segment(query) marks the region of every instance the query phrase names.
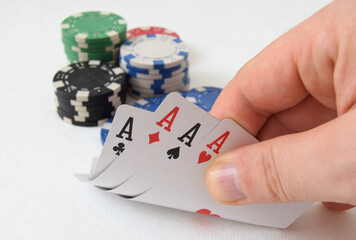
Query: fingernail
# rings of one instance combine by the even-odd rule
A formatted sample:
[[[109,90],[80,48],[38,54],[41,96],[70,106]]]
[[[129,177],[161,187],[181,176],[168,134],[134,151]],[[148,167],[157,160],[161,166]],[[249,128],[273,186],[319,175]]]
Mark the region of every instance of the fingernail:
[[[246,197],[241,188],[240,182],[238,177],[238,173],[234,164],[229,163],[227,164],[223,164],[215,166],[210,170],[208,174],[208,178],[210,189],[214,197],[221,201],[226,202],[233,202]]]

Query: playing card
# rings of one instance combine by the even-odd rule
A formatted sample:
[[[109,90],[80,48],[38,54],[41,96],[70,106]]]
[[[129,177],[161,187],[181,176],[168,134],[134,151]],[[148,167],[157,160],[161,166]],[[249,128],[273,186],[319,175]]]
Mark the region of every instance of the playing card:
[[[149,160],[145,161],[140,167],[136,173],[120,186],[110,191],[110,192],[128,196],[135,196],[144,192],[150,188],[162,177],[177,166],[195,146],[197,146],[209,132],[215,128],[219,121],[202,109],[198,108],[199,109],[194,109],[172,135],[165,146],[151,156]]]
[[[100,187],[111,189],[118,186],[134,174],[137,169],[156,151],[158,151],[160,146],[164,146],[166,144],[169,137],[177,128],[191,111],[198,107],[192,103],[186,100],[177,93],[170,93],[165,99],[155,112],[151,118],[147,117],[145,122],[148,123],[139,132],[137,135],[128,146],[125,151],[120,154],[101,174],[92,181],[93,184]]]
[[[97,161],[93,161],[92,168],[89,178],[93,179],[101,173],[114,161],[116,157],[120,156],[127,147],[129,143],[133,141],[135,135],[145,122],[153,113],[142,109],[137,108],[127,105],[120,105],[117,109],[113,120],[112,125],[99,158]]]
[[[91,169],[89,174],[88,177],[90,179],[94,178],[96,171],[95,173],[97,166],[97,165],[99,161],[99,157],[94,157],[92,160]]]
[[[256,139],[232,120],[225,119],[205,138],[201,142],[176,168],[160,180],[159,182],[146,192],[132,199],[138,201],[163,206],[220,217],[253,224],[282,228],[286,227],[290,224],[297,218],[309,207],[311,203],[291,203],[269,204],[260,204],[236,206],[225,205],[218,202],[211,196],[207,189],[205,181],[206,173],[208,167],[211,161],[217,156],[225,152],[244,145],[256,143]]]

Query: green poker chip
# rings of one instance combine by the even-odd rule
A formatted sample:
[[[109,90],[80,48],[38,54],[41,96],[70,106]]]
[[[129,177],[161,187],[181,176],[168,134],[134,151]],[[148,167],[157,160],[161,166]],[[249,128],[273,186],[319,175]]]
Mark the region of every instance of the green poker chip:
[[[120,16],[112,13],[104,12],[95,11],[91,12],[85,12],[72,15],[67,18],[63,21],[61,25],[62,31],[62,37],[71,41],[81,43],[85,43],[112,42],[114,41],[121,42],[125,41],[126,37],[126,32],[127,24],[125,20]]]
[[[93,54],[79,53],[65,50],[65,53],[69,62],[73,63],[80,62],[86,62],[92,60],[98,60],[108,62],[116,62],[118,58],[118,51],[114,52],[109,52],[101,54]]]
[[[67,59],[69,63],[74,64],[72,63],[87,62],[91,60],[79,60],[75,58],[73,58],[67,55]],[[117,64],[116,59],[105,58],[100,60],[100,61],[105,62],[111,63],[113,64]],[[93,60],[95,60],[94,58]]]
[[[109,42],[104,44],[102,43],[90,43],[92,44],[84,43],[79,43],[72,41],[70,41],[66,39],[62,39],[62,43],[66,46],[72,46],[78,48],[82,49],[81,50],[89,52],[90,51],[95,51],[99,50],[101,51],[105,51],[105,49],[110,48],[112,47],[117,48],[121,46],[122,42]]]
[[[64,45],[64,47],[67,51],[68,50],[75,52],[92,53],[96,54],[99,53],[103,53],[112,51],[119,50],[120,44],[116,44],[118,45],[110,46],[109,46],[101,48],[90,49],[80,48],[76,46],[68,45]]]
[[[73,52],[66,52],[67,59],[71,62],[84,62],[92,60],[109,61],[114,61],[117,59],[117,55],[115,53],[111,53],[100,55],[94,55],[90,54],[86,55],[81,55],[77,53]]]
[[[73,55],[73,54],[77,55],[81,55],[95,56],[105,56],[115,54],[117,55],[119,52],[119,48],[118,48],[111,50],[100,52],[88,52],[76,51],[75,49],[68,47],[64,47],[65,52]]]

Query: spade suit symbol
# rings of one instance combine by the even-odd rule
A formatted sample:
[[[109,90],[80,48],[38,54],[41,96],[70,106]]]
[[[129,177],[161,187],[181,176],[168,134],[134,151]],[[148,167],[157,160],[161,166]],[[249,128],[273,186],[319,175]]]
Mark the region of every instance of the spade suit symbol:
[[[168,159],[173,159],[171,158],[176,159],[180,156],[179,155],[180,147],[177,147],[170,149],[167,151]]]

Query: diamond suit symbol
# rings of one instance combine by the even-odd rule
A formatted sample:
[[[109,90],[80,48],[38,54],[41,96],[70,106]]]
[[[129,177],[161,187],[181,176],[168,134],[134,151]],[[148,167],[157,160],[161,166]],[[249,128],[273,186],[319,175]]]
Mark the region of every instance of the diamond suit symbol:
[[[159,130],[158,132],[150,134],[149,135],[149,144],[160,141],[159,136]]]

